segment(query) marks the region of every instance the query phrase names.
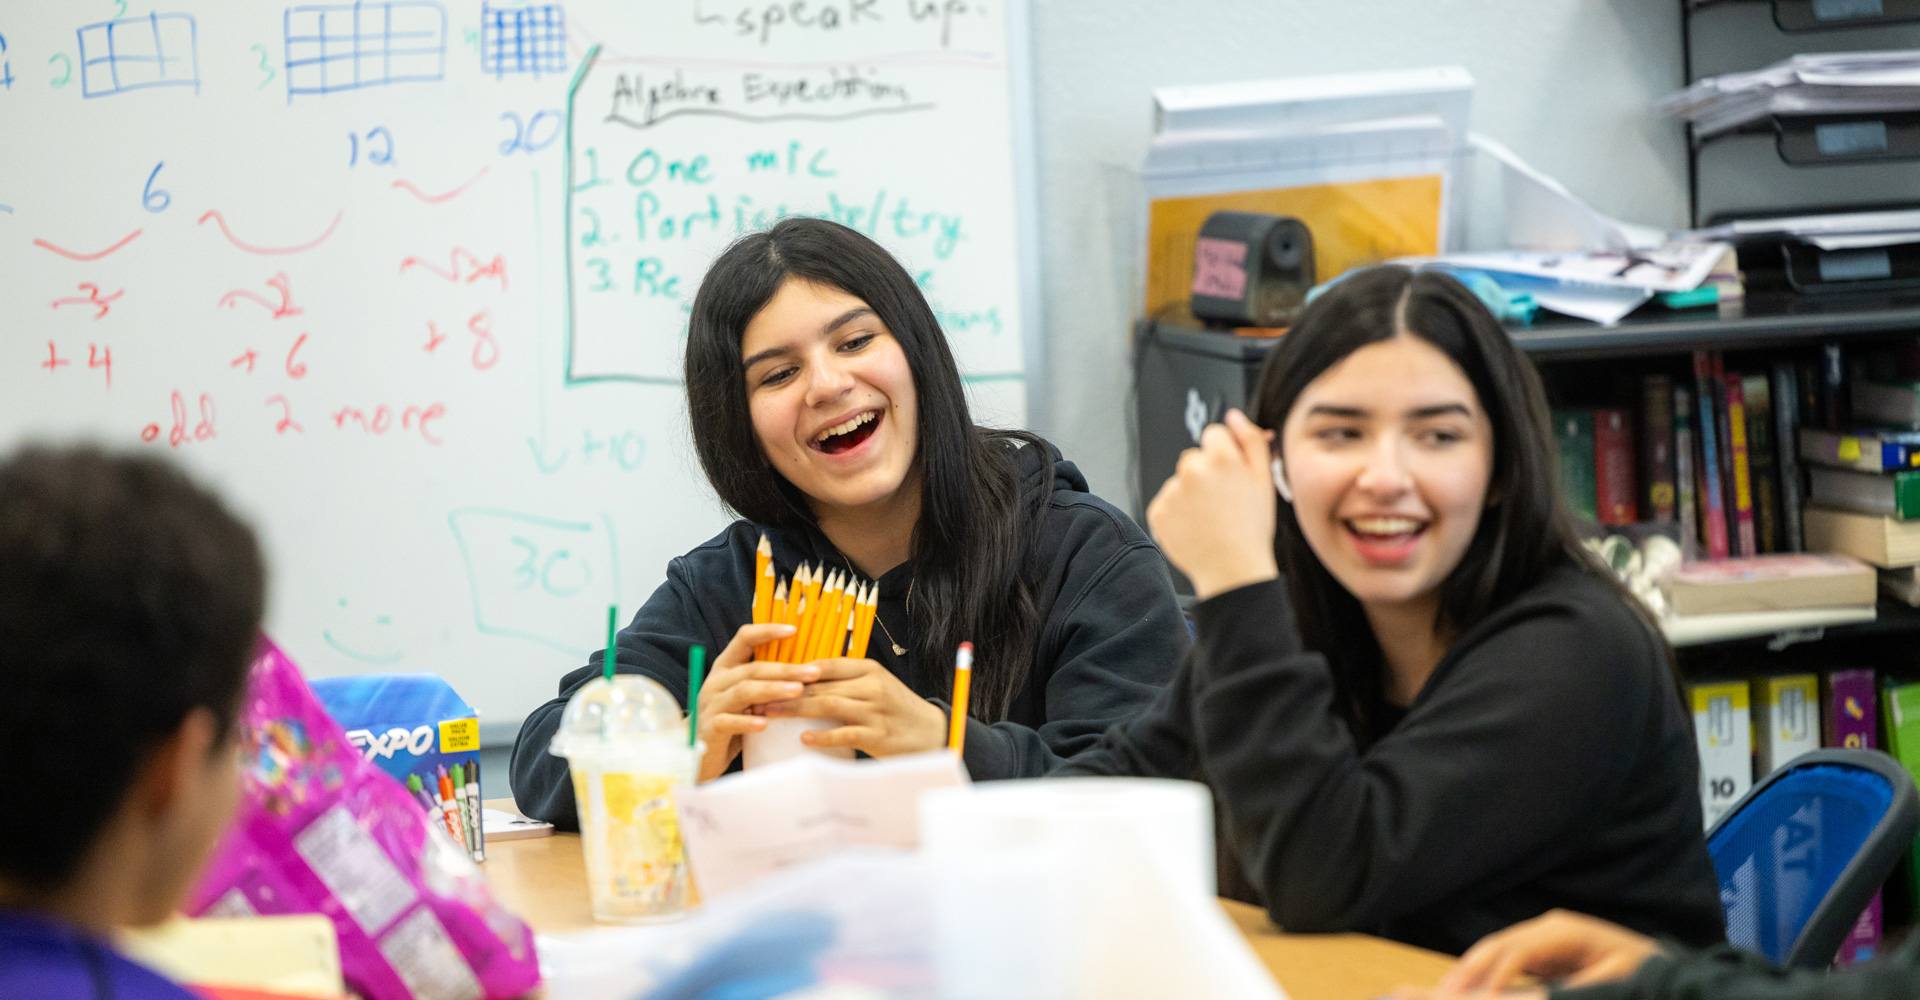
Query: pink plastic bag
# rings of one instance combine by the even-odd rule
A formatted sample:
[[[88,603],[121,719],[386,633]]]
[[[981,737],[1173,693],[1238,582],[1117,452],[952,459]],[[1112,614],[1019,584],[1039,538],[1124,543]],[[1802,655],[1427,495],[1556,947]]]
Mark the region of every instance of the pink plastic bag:
[[[242,804],[185,908],[192,915],[320,913],[331,918],[337,928],[343,971],[350,988],[370,1000],[501,1000],[526,994],[540,982],[531,930],[494,900],[478,868],[399,783],[364,760],[329,716],[289,658],[264,637],[240,717],[243,778]]]

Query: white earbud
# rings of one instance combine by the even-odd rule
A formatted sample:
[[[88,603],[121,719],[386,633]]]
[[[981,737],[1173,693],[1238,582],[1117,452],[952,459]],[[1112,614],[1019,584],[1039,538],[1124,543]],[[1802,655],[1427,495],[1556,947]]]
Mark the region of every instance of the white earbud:
[[[1289,504],[1294,500],[1291,489],[1286,479],[1283,462],[1279,456],[1275,456],[1272,460],[1271,467],[1273,482],[1281,498]]]

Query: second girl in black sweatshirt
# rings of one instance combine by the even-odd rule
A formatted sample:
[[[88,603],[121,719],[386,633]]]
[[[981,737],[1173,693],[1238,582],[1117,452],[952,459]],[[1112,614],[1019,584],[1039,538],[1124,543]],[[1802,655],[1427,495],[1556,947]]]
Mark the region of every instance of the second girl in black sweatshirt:
[[[1722,938],[1717,883],[1703,842],[1696,756],[1663,638],[1620,586],[1586,558],[1560,505],[1543,395],[1531,368],[1484,307],[1453,279],[1385,266],[1347,277],[1313,304],[1270,356],[1258,387],[1257,425],[1237,412],[1206,431],[1149,509],[1149,523],[1166,556],[1192,578],[1198,595],[1196,647],[1169,688],[1142,717],[1123,723],[1057,773],[1196,777],[1210,784],[1222,817],[1223,853],[1237,858],[1276,923],[1291,931],[1360,930],[1457,953],[1485,934],[1556,907],[1584,910],[1652,934],[1700,945]]]

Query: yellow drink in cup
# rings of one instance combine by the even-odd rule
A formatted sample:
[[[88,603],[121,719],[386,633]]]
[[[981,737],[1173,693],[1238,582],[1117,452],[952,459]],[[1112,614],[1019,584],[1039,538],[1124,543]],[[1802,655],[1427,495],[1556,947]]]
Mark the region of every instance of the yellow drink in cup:
[[[677,812],[677,790],[693,784],[702,747],[686,744],[687,726],[673,697],[654,680],[622,673],[610,680],[596,679],[583,686],[569,702],[549,752],[569,760],[580,822],[593,917],[598,921],[624,923],[669,919],[684,911],[694,898]]]

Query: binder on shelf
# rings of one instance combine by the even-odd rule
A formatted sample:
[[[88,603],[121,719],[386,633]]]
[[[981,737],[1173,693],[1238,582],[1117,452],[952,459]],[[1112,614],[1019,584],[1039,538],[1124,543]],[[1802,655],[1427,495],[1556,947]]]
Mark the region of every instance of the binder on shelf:
[[[1690,690],[1700,770],[1703,819],[1708,829],[1749,790],[1752,780],[1751,734],[1749,685],[1741,681],[1694,684]]]
[[[1812,674],[1758,678],[1754,683],[1759,716],[1756,720],[1756,777],[1763,777],[1803,754],[1818,749],[1821,743],[1819,678]]]
[[[1878,702],[1875,671],[1871,669],[1829,671],[1825,676],[1826,698],[1823,715],[1823,739],[1826,746],[1870,750],[1878,748]],[[1835,964],[1849,966],[1870,961],[1877,951],[1882,931],[1882,896],[1877,892],[1842,945]]]

